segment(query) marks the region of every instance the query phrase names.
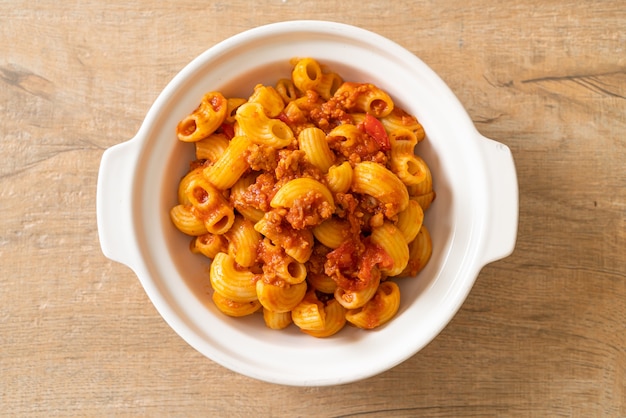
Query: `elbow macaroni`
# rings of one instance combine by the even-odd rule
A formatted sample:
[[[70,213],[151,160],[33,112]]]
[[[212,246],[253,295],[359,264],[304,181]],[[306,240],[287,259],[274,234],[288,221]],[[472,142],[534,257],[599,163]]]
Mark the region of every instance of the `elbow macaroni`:
[[[309,90],[313,90],[320,84],[322,77],[322,70],[320,65],[316,60],[309,58],[304,58],[296,61],[292,74],[292,79],[296,88],[302,92],[305,92]]]
[[[349,310],[346,314],[346,320],[357,327],[365,329],[373,329],[387,322],[397,313],[400,303],[400,291],[397,284],[391,281],[387,281],[380,284],[373,298],[366,303],[361,307]]]
[[[326,173],[333,164],[335,158],[334,154],[330,149],[326,140],[326,134],[321,129],[314,127],[311,127],[301,130],[298,136],[298,141],[300,149],[304,151],[307,160],[312,164],[319,168],[322,172]]]
[[[330,190],[335,193],[347,193],[350,189],[353,179],[353,169],[350,163],[346,161],[338,165],[334,165],[330,167],[326,176],[326,181]]]
[[[243,267],[251,267],[255,265],[256,261],[258,247],[261,243],[262,237],[254,228],[254,224],[250,221],[238,215],[236,217],[230,230],[224,234],[227,245],[227,253],[234,258],[236,263]]]
[[[409,250],[404,233],[395,225],[389,222],[385,221],[381,226],[373,228],[371,236],[371,241],[382,248],[391,258],[393,262],[391,267],[382,267],[381,271],[389,276],[395,276],[401,273],[406,266],[409,260]]]
[[[210,281],[214,291],[218,293],[225,298],[237,302],[251,302],[258,300],[254,275],[251,271],[239,269],[236,265],[235,258],[225,253],[218,253],[212,261],[210,269]]]
[[[374,198],[380,202],[384,207],[384,213],[387,218],[392,218],[400,212],[406,209],[409,199],[408,191],[400,179],[390,170],[382,165],[369,161],[365,161],[355,165],[353,172],[352,190],[357,193],[365,194]]]
[[[223,190],[231,188],[239,179],[243,173],[247,170],[248,165],[244,157],[251,141],[246,136],[237,136],[231,139],[227,147],[221,156],[212,164],[205,169],[204,175],[209,182],[219,190]]]
[[[284,122],[278,119],[269,118],[266,114],[266,110],[260,103],[248,102],[238,108],[235,118],[238,125],[237,133],[250,139],[250,141],[256,144],[266,145],[275,148],[283,148],[290,144],[294,138],[294,134]]]
[[[228,107],[227,101],[221,93],[217,92],[210,92],[205,95],[197,109],[179,123],[176,130],[178,139],[187,142],[196,142],[207,137],[217,130],[224,121],[227,115]]]
[[[274,86],[257,84],[248,98],[230,97],[215,91],[205,94],[199,106],[176,126],[176,136],[180,141],[194,143],[195,159],[178,184],[176,204],[169,211],[173,225],[191,238],[190,252],[212,259],[209,274],[213,301],[218,310],[226,315],[238,317],[261,313],[266,327],[278,330],[294,325],[303,332],[317,338],[331,337],[347,324],[364,329],[371,329],[389,322],[400,308],[400,289],[395,281],[401,277],[415,276],[432,257],[432,241],[424,222],[424,213],[435,198],[432,176],[427,163],[414,152],[426,134],[417,119],[400,108],[385,91],[370,83],[347,82],[312,58],[293,59],[290,77],[279,79]]]
[[[282,186],[270,201],[270,206],[274,208],[286,207],[288,208],[293,206],[297,200],[303,198],[304,195],[311,192],[321,197],[323,203],[330,205],[332,211],[334,211],[334,200],[332,195],[328,188],[320,182],[310,178],[302,177],[290,181]]]

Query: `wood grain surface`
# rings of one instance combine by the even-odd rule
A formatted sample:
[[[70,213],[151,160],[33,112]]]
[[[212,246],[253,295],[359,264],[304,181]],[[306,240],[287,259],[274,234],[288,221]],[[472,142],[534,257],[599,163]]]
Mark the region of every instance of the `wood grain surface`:
[[[522,416],[626,417],[626,3],[622,1],[392,1],[177,1],[0,1],[0,261],[0,416],[210,416],[233,417],[266,416],[366,417],[409,416],[450,417]],[[431,66],[459,97],[482,134],[506,144],[513,152],[519,177],[520,217],[517,247],[512,256],[484,267],[466,303],[446,329],[421,352],[389,371],[364,381],[331,388],[293,388],[259,382],[232,372],[208,360],[183,342],[158,315],[131,270],[102,256],[97,235],[95,196],[100,157],[106,148],[132,138],[159,92],[185,64],[209,47],[231,35],[262,24],[291,19],[327,19],[357,25],[379,33],[403,45]]]

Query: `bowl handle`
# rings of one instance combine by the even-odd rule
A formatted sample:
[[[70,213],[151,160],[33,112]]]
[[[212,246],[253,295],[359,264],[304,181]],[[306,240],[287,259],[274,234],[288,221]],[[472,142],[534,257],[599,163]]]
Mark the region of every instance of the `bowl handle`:
[[[518,205],[518,181],[514,161],[510,149],[503,144],[482,136],[480,142],[487,169],[487,179],[489,187],[488,218],[487,239],[483,259],[485,264],[507,257],[514,251],[517,235],[519,206]]]
[[[132,219],[132,197],[134,170],[137,162],[140,145],[139,141],[134,139],[118,144],[107,149],[102,156],[98,176],[96,198],[98,233],[102,251],[107,258],[121,263],[130,267],[133,260],[137,260],[137,246]]]

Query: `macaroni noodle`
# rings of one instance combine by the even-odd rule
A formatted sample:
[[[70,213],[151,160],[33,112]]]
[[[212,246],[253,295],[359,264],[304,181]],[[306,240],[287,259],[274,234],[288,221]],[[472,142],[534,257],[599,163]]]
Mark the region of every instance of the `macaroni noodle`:
[[[212,259],[209,274],[212,300],[219,311],[233,317],[261,314],[267,328],[279,330],[294,325],[304,333],[319,338],[333,336],[347,324],[364,329],[371,329],[389,322],[399,311],[401,292],[396,279],[414,276],[422,270],[432,255],[432,244],[429,232],[423,224],[425,212],[435,198],[432,176],[427,163],[414,152],[425,137],[423,128],[416,118],[397,106],[387,92],[373,84],[346,81],[313,58],[292,59],[292,73],[287,77],[278,79],[274,86],[257,84],[248,97],[227,97],[215,91],[205,94],[198,107],[177,125],[176,137],[195,146],[195,159],[178,184],[176,205],[170,209],[170,217],[175,227],[191,237],[190,252]]]

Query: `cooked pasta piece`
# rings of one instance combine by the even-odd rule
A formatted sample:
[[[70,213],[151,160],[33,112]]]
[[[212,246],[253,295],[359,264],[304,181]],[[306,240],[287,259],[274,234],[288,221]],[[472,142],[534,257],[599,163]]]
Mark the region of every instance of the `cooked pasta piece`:
[[[285,119],[292,121],[303,122],[307,121],[307,117],[304,111],[298,104],[299,99],[295,99],[288,102],[283,110]],[[315,125],[306,123],[306,127],[315,127]],[[294,133],[296,133],[295,131],[300,125],[298,122],[298,126],[295,126]]]
[[[204,177],[196,176],[190,180],[185,193],[193,208],[193,214],[204,222],[205,227],[208,232],[215,234],[222,234],[229,230],[233,223],[235,216],[232,208],[220,192],[210,183]]]
[[[333,294],[337,288],[337,282],[329,276],[325,274],[320,273],[320,274],[309,273],[307,276],[307,281],[312,288],[326,294]]]
[[[425,194],[418,195],[410,197],[413,201],[414,200],[419,203],[423,210],[427,210],[435,199],[436,195],[434,191],[432,191]]]
[[[233,125],[237,119],[235,119],[237,108],[248,101],[244,98],[227,98],[227,114],[224,122]]]
[[[298,98],[295,86],[291,79],[284,78],[277,81],[275,89],[281,97],[286,105],[296,99]]]
[[[323,99],[328,100],[332,97],[343,83],[343,80],[337,73],[331,72],[327,73],[322,73],[320,81],[314,88],[316,92],[320,94]]]
[[[334,297],[345,309],[355,309],[364,306],[375,294],[379,286],[379,279],[371,282],[368,286],[358,290],[352,290],[340,288],[337,288],[334,293]]]
[[[241,317],[253,314],[263,307],[258,300],[246,302],[237,302],[223,296],[217,292],[213,292],[212,299],[217,308],[223,313],[229,316],[236,317]]]
[[[424,214],[423,210],[417,201],[409,200],[409,203],[406,209],[398,214],[398,219],[397,226],[404,236],[407,243],[408,243],[414,240],[421,228],[424,218]]]
[[[310,163],[319,168],[322,172],[326,173],[333,164],[335,159],[334,153],[330,149],[326,140],[326,134],[321,129],[314,127],[302,129],[298,136],[298,140],[299,148],[305,152],[305,157]]]
[[[302,330],[319,331],[324,331],[326,324],[326,315],[323,303],[319,300],[315,294],[315,291],[310,291],[305,294],[303,299],[291,310],[292,322]]]
[[[342,124],[337,126],[330,131],[328,135],[330,137],[340,137],[344,138],[346,143],[350,145],[357,143],[359,143],[363,134],[362,130],[359,129],[357,125],[353,124]]]
[[[209,166],[204,169],[204,174],[208,181],[219,190],[225,190],[232,187],[249,167],[244,157],[251,140],[244,136],[235,136],[229,143],[227,148],[215,163]]]
[[[189,199],[187,195],[187,191],[189,184],[197,178],[203,179],[203,166],[198,166],[198,167],[191,169],[181,180],[178,187],[178,203],[182,205],[191,205],[191,201]]]
[[[301,328],[301,331],[309,335],[319,338],[325,338],[331,336],[342,330],[346,323],[346,309],[336,300],[330,300],[324,307],[324,327],[320,330],[316,330]]]
[[[284,249],[285,253],[295,259],[297,262],[304,263],[309,260],[313,250],[314,238],[312,231],[308,229],[295,230],[289,224],[285,225],[280,225],[280,230],[277,229],[277,225],[272,220],[271,213],[267,213],[264,217],[255,224],[255,229],[265,237],[271,240],[274,244],[279,246]]]
[[[276,148],[283,148],[292,143],[294,136],[293,132],[283,121],[276,119],[268,118],[265,113],[263,106],[258,103],[250,103],[249,102],[240,106],[237,110],[235,118],[238,124],[239,131],[234,132],[238,135],[246,136],[253,143],[267,145]]]
[[[284,281],[289,284],[298,284],[303,283],[307,276],[307,271],[305,265],[302,263],[298,262],[290,256],[286,256],[281,263],[276,266],[275,272],[276,276]]]
[[[394,104],[392,99],[386,92],[374,85],[369,83],[364,83],[344,82],[335,93],[335,96],[340,96],[350,98],[348,110],[368,113],[378,118],[384,117],[390,114],[394,108]]]
[[[255,86],[253,93],[248,100],[249,103],[257,103],[262,106],[265,114],[270,118],[275,118],[283,111],[285,104],[281,95],[272,87],[259,84]]]
[[[199,141],[195,142],[196,152],[196,159],[201,160],[207,160],[212,163],[215,163],[225,152],[229,144],[229,139],[223,133],[215,133]]]
[[[375,198],[382,203],[384,209],[384,213],[387,218],[392,218],[408,206],[409,195],[406,187],[396,175],[384,166],[373,162],[364,161],[355,165],[353,172],[352,192],[365,194]]]
[[[261,242],[262,236],[254,228],[254,223],[237,214],[231,228],[224,234],[228,242],[227,250],[228,254],[233,257],[238,265],[245,267],[251,267],[256,264],[257,254],[257,249]]]
[[[225,253],[218,253],[211,263],[210,270],[210,282],[214,291],[226,298],[236,302],[250,302],[258,300],[256,291],[255,276],[251,271],[237,267],[233,257]]]
[[[293,322],[291,316],[291,312],[276,312],[263,308],[263,315],[264,321],[267,327],[271,329],[279,330],[283,329],[287,327]]]
[[[268,283],[275,283],[293,285],[303,283],[307,277],[307,269],[304,263],[299,262],[289,255],[287,253],[284,248],[271,242],[270,238],[264,238],[257,251],[257,262],[261,265],[262,271],[262,280]]]
[[[275,312],[290,312],[301,302],[307,290],[306,282],[302,282],[294,285],[286,284],[279,285],[270,283],[266,283],[262,280],[257,280],[256,285],[257,297],[262,306],[266,309]]]
[[[399,309],[400,303],[400,291],[398,285],[391,281],[386,281],[381,283],[373,298],[362,307],[347,311],[345,316],[347,321],[360,328],[367,329],[372,329],[380,326],[386,323],[393,318]]]
[[[206,227],[204,221],[195,216],[192,210],[193,206],[189,204],[187,205],[180,204],[173,207],[170,211],[170,217],[177,229],[186,234],[192,236],[199,236],[207,233],[208,232]]]
[[[353,178],[353,169],[349,162],[345,161],[339,165],[334,165],[329,168],[325,178],[329,189],[334,193],[344,193],[348,192],[352,184]]]
[[[205,95],[197,109],[178,124],[176,129],[178,139],[185,142],[195,142],[207,137],[217,130],[225,120],[228,109],[228,102],[220,92],[210,92]]]
[[[314,194],[319,196],[319,201],[315,202],[320,206],[326,206],[330,216],[334,211],[334,200],[332,194],[325,185],[311,178],[303,177],[291,180],[282,186],[270,201],[270,206],[274,208],[289,208],[293,206],[298,199],[304,199],[306,195]]]
[[[254,184],[257,176],[254,172],[243,176],[234,184],[230,190],[230,200],[237,211],[245,218],[254,222],[257,222],[264,216],[265,212],[254,206],[245,203],[244,195],[250,186]]]
[[[297,89],[303,92],[310,90],[314,90],[320,83],[322,79],[322,71],[320,65],[316,60],[309,58],[304,58],[297,61],[292,72],[292,76],[293,82]]]
[[[408,129],[414,136],[417,143],[423,140],[425,136],[424,130],[422,126],[414,116],[409,114],[402,109],[396,107],[386,116],[380,119],[387,132],[392,132],[401,129]]]
[[[430,206],[436,196],[435,192],[433,190],[433,183],[431,171],[427,164],[423,163],[420,168],[424,170],[425,177],[423,181],[417,184],[407,186],[410,198],[417,201],[419,203],[423,210],[427,210]],[[420,156],[416,156],[417,159],[423,161]]]
[[[413,153],[414,143],[414,139],[398,139],[391,137],[391,171],[396,174],[405,185],[417,185],[426,179],[426,172],[428,169],[424,161]],[[395,130],[394,134],[403,134],[407,132],[399,133]]]
[[[409,259],[409,254],[408,245],[406,241],[405,236],[398,227],[389,222],[384,222],[383,225],[372,230],[371,239],[373,243],[382,247],[385,252],[390,255],[393,261],[392,267],[388,268],[381,268],[381,271],[385,273],[389,276],[394,276],[399,274],[403,271],[407,264]]]
[[[388,134],[390,140],[393,154],[393,147],[397,146],[396,152],[411,154],[414,154],[414,149],[418,141],[416,136],[414,132],[406,128],[399,127],[392,129],[385,128]],[[394,144],[396,142],[399,144]]]
[[[217,235],[208,233],[195,237],[191,242],[190,249],[193,253],[200,254],[212,259],[220,252],[224,252],[228,251],[228,242],[223,235]]]
[[[416,238],[409,244],[409,260],[405,269],[401,272],[399,276],[408,277],[416,276],[427,264],[432,254],[432,243],[429,231],[423,224]]]
[[[322,244],[329,248],[335,249],[337,248],[350,237],[350,225],[348,221],[337,217],[333,217],[326,220],[312,229],[313,233],[316,239]]]

